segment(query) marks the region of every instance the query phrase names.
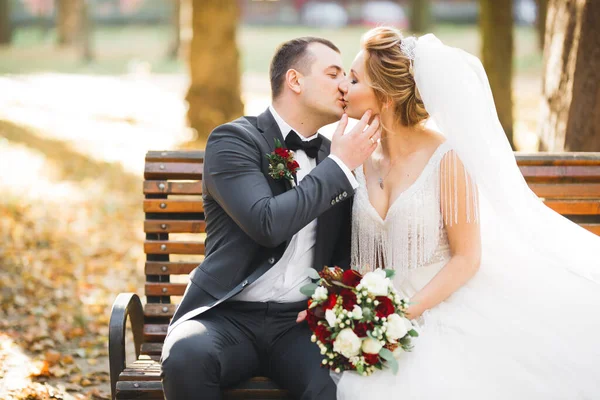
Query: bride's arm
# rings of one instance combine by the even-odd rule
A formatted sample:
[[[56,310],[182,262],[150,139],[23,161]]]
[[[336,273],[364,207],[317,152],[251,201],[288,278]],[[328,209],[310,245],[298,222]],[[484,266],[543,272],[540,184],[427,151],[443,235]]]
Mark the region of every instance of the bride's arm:
[[[425,311],[434,307],[446,299],[474,276],[480,266],[481,250],[480,227],[478,215],[478,200],[476,187],[467,174],[462,163],[454,153],[447,153],[442,161],[440,173],[441,180],[440,197],[440,204],[450,247],[451,257],[449,261],[428,284],[413,296],[411,300],[412,304],[407,311],[410,318],[417,318]]]

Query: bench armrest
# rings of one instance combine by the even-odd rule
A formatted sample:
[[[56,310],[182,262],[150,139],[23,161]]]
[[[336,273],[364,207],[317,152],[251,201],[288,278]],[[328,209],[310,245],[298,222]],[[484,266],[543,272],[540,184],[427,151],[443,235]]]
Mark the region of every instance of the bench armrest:
[[[120,374],[125,368],[126,359],[125,344],[125,333],[127,316],[130,317],[133,334],[136,359],[139,358],[143,337],[144,316],[141,302],[139,297],[133,293],[120,293],[117,297],[113,304],[109,325],[109,354],[111,389],[111,398],[115,399],[116,391],[116,384]]]

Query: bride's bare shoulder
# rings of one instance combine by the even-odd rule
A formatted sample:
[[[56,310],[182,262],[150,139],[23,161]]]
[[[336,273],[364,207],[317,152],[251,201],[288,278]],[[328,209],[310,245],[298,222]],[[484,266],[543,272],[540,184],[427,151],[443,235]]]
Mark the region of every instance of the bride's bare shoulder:
[[[447,140],[440,132],[427,128],[425,128],[423,132],[424,134],[427,149],[433,152],[443,143]]]

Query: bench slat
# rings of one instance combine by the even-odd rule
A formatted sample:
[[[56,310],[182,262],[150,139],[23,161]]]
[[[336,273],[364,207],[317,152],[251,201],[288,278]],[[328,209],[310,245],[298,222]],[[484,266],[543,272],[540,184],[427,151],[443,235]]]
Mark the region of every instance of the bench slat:
[[[172,182],[164,180],[146,180],[143,185],[143,194],[170,194],[193,195],[198,195],[202,194],[202,181],[180,182]]]
[[[600,223],[598,224],[581,224],[581,226],[591,232],[596,234],[596,235],[600,236]]]
[[[147,303],[144,307],[144,315],[147,317],[152,317],[171,318],[174,314],[177,304],[169,304]]]
[[[596,166],[520,166],[521,173],[522,173],[528,183],[553,182],[570,182],[574,183],[583,182],[600,182],[600,167]]]
[[[549,207],[555,211],[563,215],[596,215],[600,214],[600,201],[592,201],[576,200],[572,201],[564,200],[546,200],[544,203]]]
[[[545,198],[559,198],[582,199],[593,198],[600,199],[600,183],[591,183],[587,184],[577,183],[553,184],[537,183],[533,183],[529,185],[532,190],[538,197]]]
[[[550,153],[546,152],[536,153],[522,153],[518,152],[514,154],[519,165],[600,165],[600,153],[596,152],[580,152],[558,153]]]
[[[140,399],[138,398],[163,400],[164,398],[162,387],[162,382],[158,381],[118,381],[116,387],[116,398],[119,399]]]
[[[168,220],[144,220],[144,232],[149,233],[206,233],[206,222],[203,220],[190,220],[186,221]]]
[[[177,304],[167,304],[147,303],[144,307],[144,315],[147,317],[165,317],[171,318],[174,314]]]
[[[205,251],[205,246],[204,241],[170,241],[166,240],[162,241],[146,240],[144,243],[144,252],[147,254],[198,254],[203,255]]]
[[[183,283],[164,283],[158,282],[156,283],[150,282],[145,284],[145,294],[148,296],[180,296],[184,294],[185,289],[187,285]]]
[[[141,352],[142,354],[151,355],[160,355],[162,351],[163,345],[163,343],[143,343],[141,347]]]
[[[145,162],[191,162],[202,163],[204,159],[205,152],[198,150],[186,150],[184,151],[176,150],[174,151],[148,151],[145,157]]]
[[[167,324],[144,324],[144,334],[145,342],[164,342],[165,337],[167,332],[168,326]]]
[[[174,179],[193,180],[202,180],[203,164],[199,163],[164,162],[146,162],[145,167],[144,178],[150,180]]]
[[[147,213],[179,213],[177,212],[186,213],[200,213],[204,212],[203,204],[201,201],[187,200],[178,200],[156,199],[147,200],[147,198],[143,203],[143,211]]]
[[[145,271],[146,275],[181,275],[188,274],[201,263],[199,262],[145,262]]]

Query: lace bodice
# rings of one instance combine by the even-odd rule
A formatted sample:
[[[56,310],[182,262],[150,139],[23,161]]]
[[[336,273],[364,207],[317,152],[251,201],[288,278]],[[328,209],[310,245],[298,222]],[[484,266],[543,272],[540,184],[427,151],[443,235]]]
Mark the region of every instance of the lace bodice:
[[[397,197],[395,201],[391,204],[385,219],[381,218],[369,200],[364,174],[361,166],[355,171],[359,186],[354,197],[352,231],[352,267],[362,273],[381,267],[395,270],[397,274],[406,276],[410,270],[447,260],[451,257],[446,232],[444,228],[441,203],[440,163],[450,149],[446,142],[437,148],[415,182]]]

